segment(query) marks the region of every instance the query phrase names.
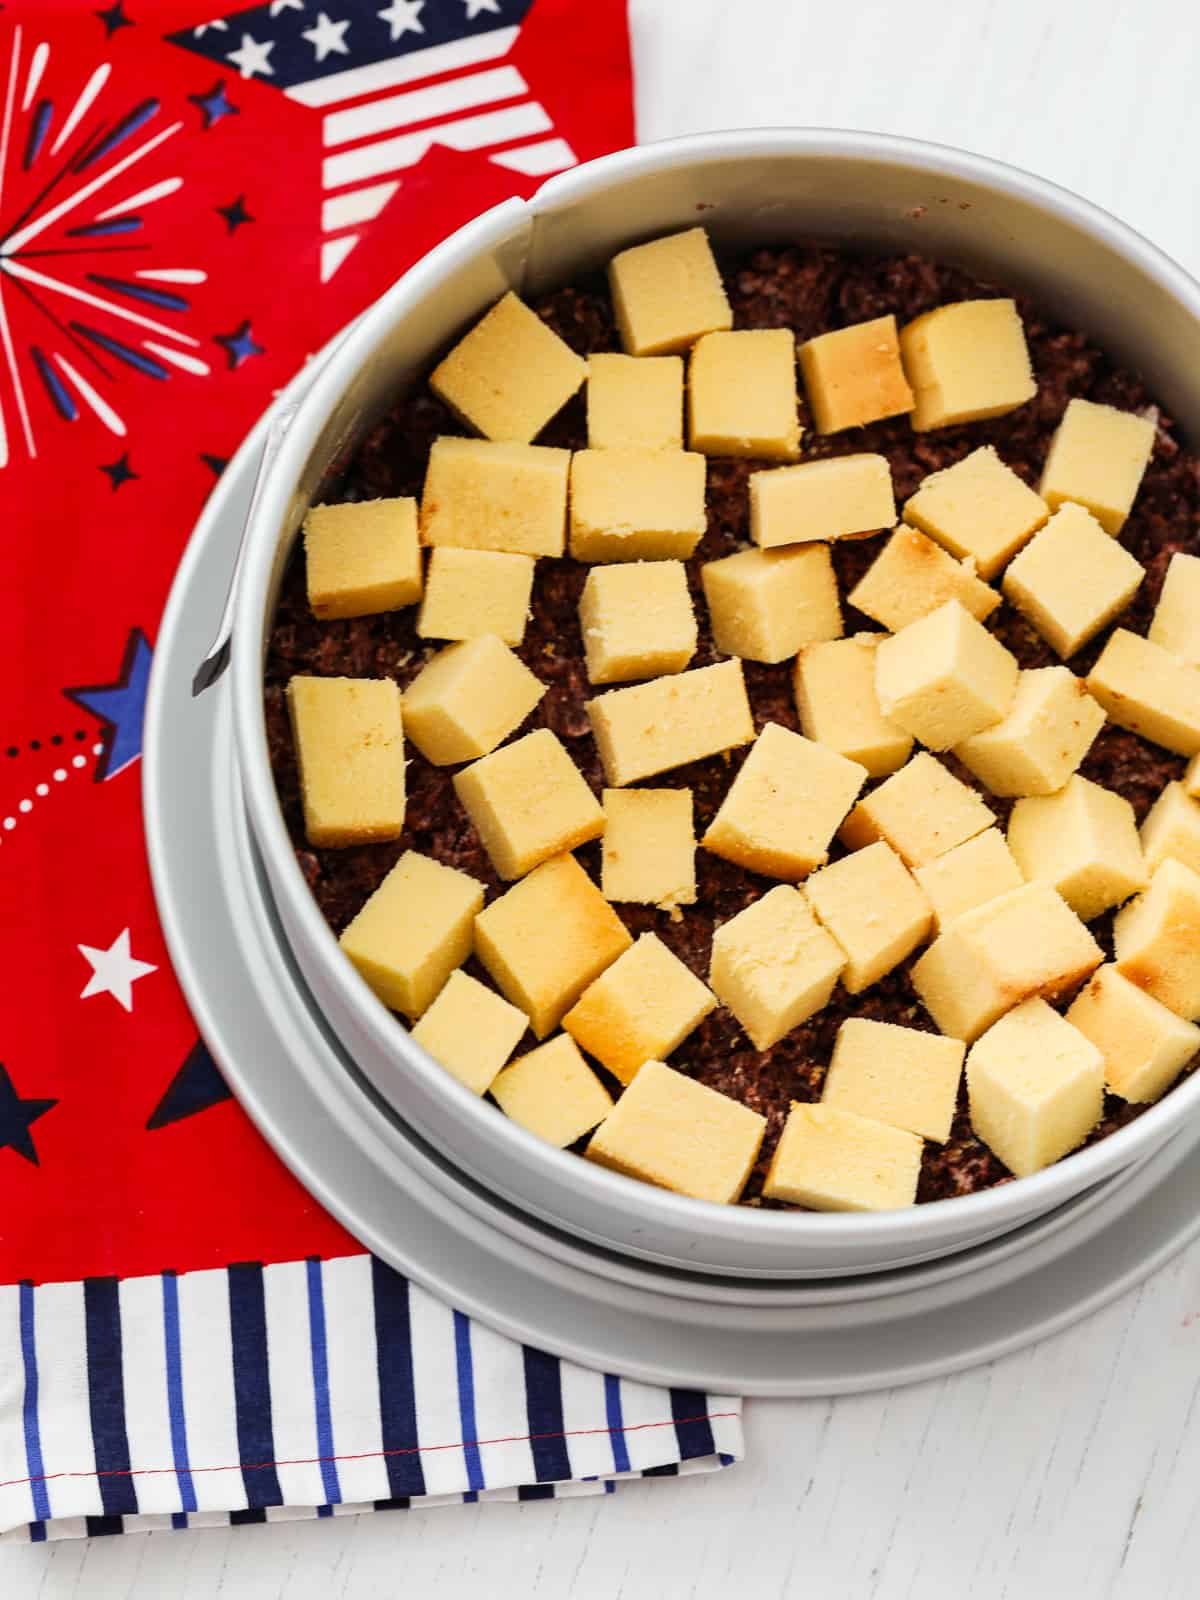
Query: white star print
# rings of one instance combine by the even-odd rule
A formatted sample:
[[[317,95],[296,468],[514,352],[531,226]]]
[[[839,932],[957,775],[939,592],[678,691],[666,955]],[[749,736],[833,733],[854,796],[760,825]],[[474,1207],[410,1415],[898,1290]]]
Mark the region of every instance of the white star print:
[[[391,4],[385,9],[377,13],[380,19],[388,23],[391,30],[391,41],[395,42],[406,32],[424,33],[424,26],[418,19],[425,0],[392,0]]]
[[[330,53],[349,54],[349,48],[345,41],[344,36],[350,25],[349,20],[334,22],[323,11],[319,13],[317,23],[311,28],[303,31],[302,36],[313,45],[317,63],[324,61]]]
[[[211,21],[195,26],[193,30],[193,36],[198,38],[203,36],[210,29],[224,31],[228,31],[228,24],[226,20],[216,19]]]
[[[466,16],[465,20],[470,21],[475,20],[479,14],[486,12],[492,14],[499,15],[501,10],[498,0],[464,0],[466,7]]]
[[[274,69],[267,58],[274,47],[274,41],[258,42],[251,35],[243,33],[239,48],[232,52],[228,52],[226,58],[238,66],[242,79],[252,78],[257,71],[265,75],[274,75]]]
[[[286,10],[304,11],[304,0],[271,0],[269,16],[273,19]]]
[[[80,944],[77,948],[92,967],[92,974],[79,998],[85,998],[106,993],[112,995],[127,1012],[132,1012],[132,986],[135,981],[157,970],[155,966],[132,957],[130,951],[130,932],[126,927],[106,950]]]

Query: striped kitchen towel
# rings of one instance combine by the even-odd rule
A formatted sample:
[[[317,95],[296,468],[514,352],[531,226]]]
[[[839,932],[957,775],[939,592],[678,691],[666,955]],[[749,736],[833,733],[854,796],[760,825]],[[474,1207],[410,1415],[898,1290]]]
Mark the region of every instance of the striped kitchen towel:
[[[445,1305],[368,1255],[153,1276],[0,1288],[0,1529],[4,1538],[30,1540],[335,1515],[376,1509],[610,1492],[621,1479],[713,1470],[743,1454],[739,1400],[678,1389],[662,1389],[582,1368],[509,1340]]]

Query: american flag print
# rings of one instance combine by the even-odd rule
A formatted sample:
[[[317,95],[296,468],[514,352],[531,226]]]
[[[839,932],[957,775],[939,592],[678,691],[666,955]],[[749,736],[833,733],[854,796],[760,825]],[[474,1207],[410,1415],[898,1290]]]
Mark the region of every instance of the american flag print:
[[[331,279],[357,244],[362,226],[378,218],[411,172],[436,145],[462,152],[480,152],[499,168],[537,178],[575,165],[577,155],[511,57],[532,0],[392,0],[381,10],[376,0],[326,0],[327,10],[296,0],[269,0],[268,4],[212,20],[172,36],[175,42],[248,79],[259,79],[322,117],[320,280]]]

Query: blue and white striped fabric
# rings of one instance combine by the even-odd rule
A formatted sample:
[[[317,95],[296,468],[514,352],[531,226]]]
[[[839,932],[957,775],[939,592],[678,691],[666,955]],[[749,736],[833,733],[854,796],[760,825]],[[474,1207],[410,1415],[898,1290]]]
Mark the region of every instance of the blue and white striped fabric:
[[[584,1369],[509,1340],[447,1307],[373,1258],[358,1256],[127,1279],[0,1288],[0,1537],[28,1540],[334,1515],[386,1508],[611,1492],[620,1479],[709,1470],[730,1464],[743,1454],[739,1400],[678,1389],[662,1389]]]

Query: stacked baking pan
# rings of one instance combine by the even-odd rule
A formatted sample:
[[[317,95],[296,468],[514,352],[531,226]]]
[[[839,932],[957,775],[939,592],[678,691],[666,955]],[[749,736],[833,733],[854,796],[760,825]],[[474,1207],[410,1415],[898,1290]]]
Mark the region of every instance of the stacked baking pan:
[[[523,1337],[624,1372],[743,1391],[814,1394],[904,1380],[988,1357],[1058,1325],[1133,1281],[1180,1243],[1194,1223],[1189,1161],[1199,1132],[1200,1073],[1128,1127],[1040,1174],[978,1194],[889,1214],[821,1215],[711,1206],[635,1183],[541,1143],[465,1089],[413,1044],[341,955],[301,876],[280,814],[267,757],[261,682],[263,651],[280,579],[304,513],[325,477],[399,389],[510,286],[527,296],[592,269],[629,243],[703,221],[720,246],[802,237],[863,249],[920,250],[1029,292],[1142,372],[1192,437],[1200,437],[1200,288],[1143,240],[1089,205],[1030,176],[955,152],[860,134],[772,131],[702,136],[614,155],[550,180],[530,202],[508,201],[458,232],[400,280],[286,396],[289,423],[263,462],[269,419],[248,440],[196,530],[160,634],[146,737],[146,819],[152,867],[172,955],[199,1022],[238,1095],[297,1174],[369,1247],[479,1316]],[[198,700],[190,693],[237,559],[244,526],[228,674]]]

